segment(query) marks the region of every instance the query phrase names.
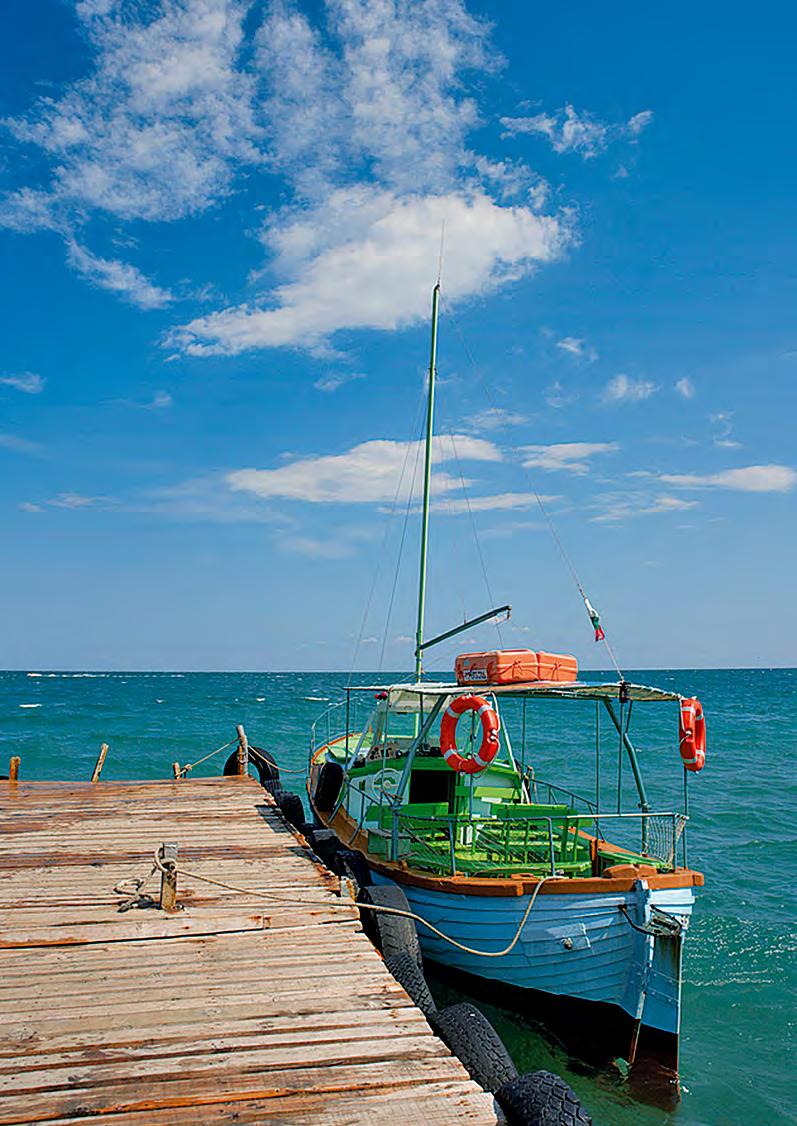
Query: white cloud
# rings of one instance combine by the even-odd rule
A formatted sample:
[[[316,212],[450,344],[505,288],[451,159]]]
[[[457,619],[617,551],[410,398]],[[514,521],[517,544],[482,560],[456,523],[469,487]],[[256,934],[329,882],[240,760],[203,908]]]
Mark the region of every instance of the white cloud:
[[[714,430],[712,441],[714,446],[725,449],[742,449],[742,443],[732,437],[734,412],[722,410],[708,415],[709,422],[713,424]]]
[[[267,470],[248,468],[229,473],[225,479],[232,490],[248,492],[263,499],[276,498],[319,503],[377,503],[409,498],[412,473],[405,471],[418,453],[422,443],[376,439],[361,443],[343,454],[300,458],[277,469]],[[493,443],[466,435],[440,435],[434,439],[433,462],[438,465],[453,461],[500,461],[501,453]],[[461,479],[438,470],[432,474],[432,491],[438,496],[462,488]]]
[[[56,497],[47,502],[50,506],[70,510],[78,510],[94,506],[105,503],[108,498],[96,496],[89,496],[72,492],[62,492]]]
[[[41,451],[41,447],[39,443],[8,433],[0,433],[0,449],[6,449],[13,452],[33,454],[37,454]]]
[[[571,337],[565,337],[556,342],[557,348],[581,359],[585,360],[589,363],[595,362],[598,358],[597,350],[582,339]]]
[[[455,515],[465,514],[469,512],[492,512],[530,508],[537,503],[537,496],[533,493],[516,493],[509,492],[485,496],[448,498],[438,501],[433,505],[434,511],[444,514]],[[558,495],[544,495],[539,498],[543,503],[554,502],[562,498]]]
[[[604,152],[611,143],[622,140],[634,142],[653,119],[652,111],[646,110],[633,115],[626,123],[613,125],[602,122],[586,111],[576,111],[572,105],[567,104],[552,114],[545,113],[524,117],[501,117],[501,123],[506,131],[504,135],[511,137],[521,134],[538,134],[547,138],[555,152],[560,154],[574,152],[589,160]]]
[[[361,380],[366,378],[365,373],[351,372],[341,372],[337,373],[331,373],[321,377],[316,380],[313,385],[315,389],[327,393],[333,393],[341,387],[351,382]]]
[[[350,558],[354,553],[353,545],[338,539],[326,540],[303,536],[285,536],[278,539],[278,545],[282,550],[311,558],[337,559]]]
[[[589,459],[596,455],[616,452],[620,448],[617,442],[599,443],[576,442],[547,445],[526,446],[523,450],[525,457],[523,464],[526,468],[539,468],[549,471],[565,470],[578,475],[585,475],[589,470]]]
[[[115,260],[104,259],[93,254],[70,238],[67,242],[67,257],[69,262],[77,272],[99,287],[119,294],[141,309],[161,308],[172,301],[172,295],[149,281],[135,266]]]
[[[574,390],[566,390],[564,386],[559,380],[555,380],[548,388],[545,395],[546,403],[551,407],[555,409],[560,409],[570,404],[579,398],[578,392]]]
[[[619,374],[608,381],[602,396],[604,403],[635,403],[643,401],[651,397],[658,389],[653,382],[645,380],[635,380],[624,374]]]
[[[627,133],[633,137],[639,136],[648,126],[652,121],[654,116],[653,111],[649,110],[645,110],[637,113],[630,118],[625,128]]]
[[[776,464],[764,464],[731,469],[708,475],[686,474],[661,474],[659,479],[668,484],[688,488],[717,487],[746,492],[789,492],[797,485],[797,473],[792,467]]]
[[[38,147],[52,162],[49,188],[37,198],[40,219],[55,216],[70,227],[84,212],[98,210],[119,219],[170,220],[200,211],[229,189],[234,162],[259,160],[256,142],[260,134],[253,117],[254,78],[237,67],[248,3],[243,0],[162,0],[157,11],[131,9],[120,3],[82,4],[77,8],[93,57],[93,68],[57,99],[41,97],[27,116],[5,122],[18,141]],[[32,225],[37,220],[33,208],[29,207]]]
[[[172,408],[174,400],[171,394],[162,390],[156,392],[152,400],[144,405],[145,409],[152,410],[162,410]]]
[[[698,502],[668,495],[660,495],[654,498],[638,494],[627,495],[617,494],[610,494],[599,499],[598,504],[604,509],[599,514],[590,518],[591,522],[604,523],[612,523],[639,516],[688,511],[698,506]]]
[[[43,511],[41,506],[31,502],[23,502],[18,505],[19,510],[28,513],[39,513]]]
[[[478,431],[491,431],[524,424],[528,421],[527,416],[499,407],[488,407],[469,418],[469,426]]]
[[[524,207],[500,207],[483,193],[403,198],[370,186],[361,185],[334,193],[322,208],[300,215],[284,226],[271,225],[264,236],[284,269],[296,277],[273,292],[267,306],[239,306],[196,319],[175,332],[170,340],[190,354],[235,354],[257,347],[310,346],[339,329],[392,329],[428,318],[429,286],[438,253],[442,223],[446,230],[446,294],[451,302],[495,289],[560,256],[569,236],[568,228],[557,218],[541,216]]]
[[[675,389],[678,394],[685,399],[690,400],[694,398],[695,394],[695,386],[691,379],[687,377],[682,377],[675,382]]]
[[[44,389],[46,381],[41,375],[34,373],[26,372],[22,373],[0,377],[0,384],[9,386],[23,393],[35,395],[40,394]]]

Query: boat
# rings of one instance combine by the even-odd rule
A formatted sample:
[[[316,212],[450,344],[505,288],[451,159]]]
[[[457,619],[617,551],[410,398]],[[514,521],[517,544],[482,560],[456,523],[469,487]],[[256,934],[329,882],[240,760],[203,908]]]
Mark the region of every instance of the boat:
[[[359,854],[366,881],[402,890],[416,923],[425,966],[470,992],[507,1006],[548,1029],[584,1058],[649,1062],[677,1074],[681,1017],[683,944],[703,875],[689,866],[687,849],[688,783],[705,762],[705,719],[699,701],[670,690],[628,682],[617,666],[617,680],[599,681],[579,676],[575,659],[542,651],[504,649],[460,655],[449,681],[425,680],[423,658],[431,647],[510,611],[502,605],[428,640],[424,636],[439,284],[434,289],[425,437],[425,471],[414,673],[408,681],[351,687],[312,729],[307,788],[315,819],[344,848]],[[632,727],[640,710],[667,707],[674,712],[672,764],[680,808],[652,808]],[[582,767],[586,785],[574,790],[561,775],[544,781],[527,758],[526,731],[534,728],[535,723],[560,733],[570,769]],[[589,704],[596,736],[574,750],[570,710]],[[599,617],[576,580],[598,640],[606,640]],[[518,748],[519,713],[522,717],[523,751]],[[633,809],[625,799],[630,785],[635,799]]]

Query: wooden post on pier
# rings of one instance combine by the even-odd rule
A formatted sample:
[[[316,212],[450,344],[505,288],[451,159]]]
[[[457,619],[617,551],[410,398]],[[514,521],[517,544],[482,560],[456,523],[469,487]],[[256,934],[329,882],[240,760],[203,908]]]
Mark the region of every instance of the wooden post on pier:
[[[237,772],[239,776],[245,776],[248,774],[249,758],[249,749],[248,740],[243,725],[239,724],[236,729],[238,734],[239,740],[237,754]]]
[[[91,776],[91,783],[96,783],[99,779],[109,747],[105,742],[102,745]]]
[[[169,843],[163,842],[160,847],[158,856],[162,865],[161,874],[160,906],[165,912],[174,913],[177,909],[177,863],[178,845],[174,842]]]
[[[15,782],[18,781],[20,765],[21,761],[20,756],[14,756],[10,758],[9,769],[9,781]]]

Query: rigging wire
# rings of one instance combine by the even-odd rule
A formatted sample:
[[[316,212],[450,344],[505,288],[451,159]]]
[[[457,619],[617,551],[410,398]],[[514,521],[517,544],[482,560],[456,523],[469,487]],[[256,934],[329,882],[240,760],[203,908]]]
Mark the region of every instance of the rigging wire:
[[[475,543],[487,595],[491,606],[495,604],[478,530],[471,503],[453,430],[449,422],[444,422],[446,431],[451,441],[458,473]],[[503,636],[499,622],[495,619],[494,623],[501,648],[504,646]],[[442,416],[443,412],[438,409],[438,417]]]
[[[410,492],[410,499],[414,491],[414,482],[417,469],[419,445],[410,440],[407,444],[401,471],[391,506],[386,518],[384,532],[356,642],[347,681],[347,687],[351,686],[352,679],[366,627],[369,613],[385,554],[385,550],[391,527],[392,519],[395,514],[412,446],[416,444],[416,460]],[[419,394],[413,426],[411,432],[414,436],[417,432],[423,405],[425,386],[422,384]],[[402,537],[402,547],[406,529],[406,516]],[[384,653],[384,640],[382,650]]]
[[[589,605],[587,597],[571,559],[561,539],[550,515],[538,492],[526,467],[523,466],[529,486],[550,533],[585,605]],[[498,409],[491,389],[478,366],[463,336],[457,320],[448,304],[442,299],[445,312],[450,319],[460,343],[493,408]],[[602,639],[614,667],[621,680],[623,675],[608,639],[604,635]]]
[[[419,466],[422,443],[420,437],[416,442],[416,456],[405,509],[401,535],[388,606],[380,652],[378,670],[382,671],[384,657],[396,594],[401,564],[415,488]]]

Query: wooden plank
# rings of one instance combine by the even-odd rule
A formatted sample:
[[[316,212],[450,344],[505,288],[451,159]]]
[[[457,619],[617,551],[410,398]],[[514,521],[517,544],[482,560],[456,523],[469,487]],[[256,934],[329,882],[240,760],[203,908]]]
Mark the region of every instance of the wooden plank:
[[[488,1097],[477,1085],[442,1079],[434,1080],[427,1077],[422,1085],[410,1084],[392,1087],[388,1090],[370,1089],[338,1094],[332,1103],[327,1095],[311,1091],[263,1100],[257,1099],[181,1108],[180,1122],[200,1126],[222,1126],[271,1123],[283,1126],[317,1126],[321,1121],[329,1126],[373,1126],[374,1121],[383,1126],[449,1126],[453,1122],[488,1124],[492,1126],[500,1121]],[[113,1116],[114,1126],[170,1126],[174,1111],[170,1108],[164,1111],[124,1112]],[[47,1121],[44,1126],[96,1126],[98,1120],[92,1116]]]
[[[0,784],[0,901],[6,926],[0,936],[0,1004],[7,1015],[0,1031],[0,1124],[90,1122],[109,1116],[116,1126],[180,1126],[184,1123],[370,1123],[377,1115],[383,1124],[496,1123],[492,1099],[473,1084],[387,970],[361,930],[356,906],[339,897],[339,884],[309,852],[252,778],[130,783]],[[118,911],[124,898],[113,887],[150,871],[152,851],[165,839],[178,843],[178,912],[170,916],[155,908]],[[157,899],[158,880],[144,889]],[[234,886],[205,884],[202,875]]]

